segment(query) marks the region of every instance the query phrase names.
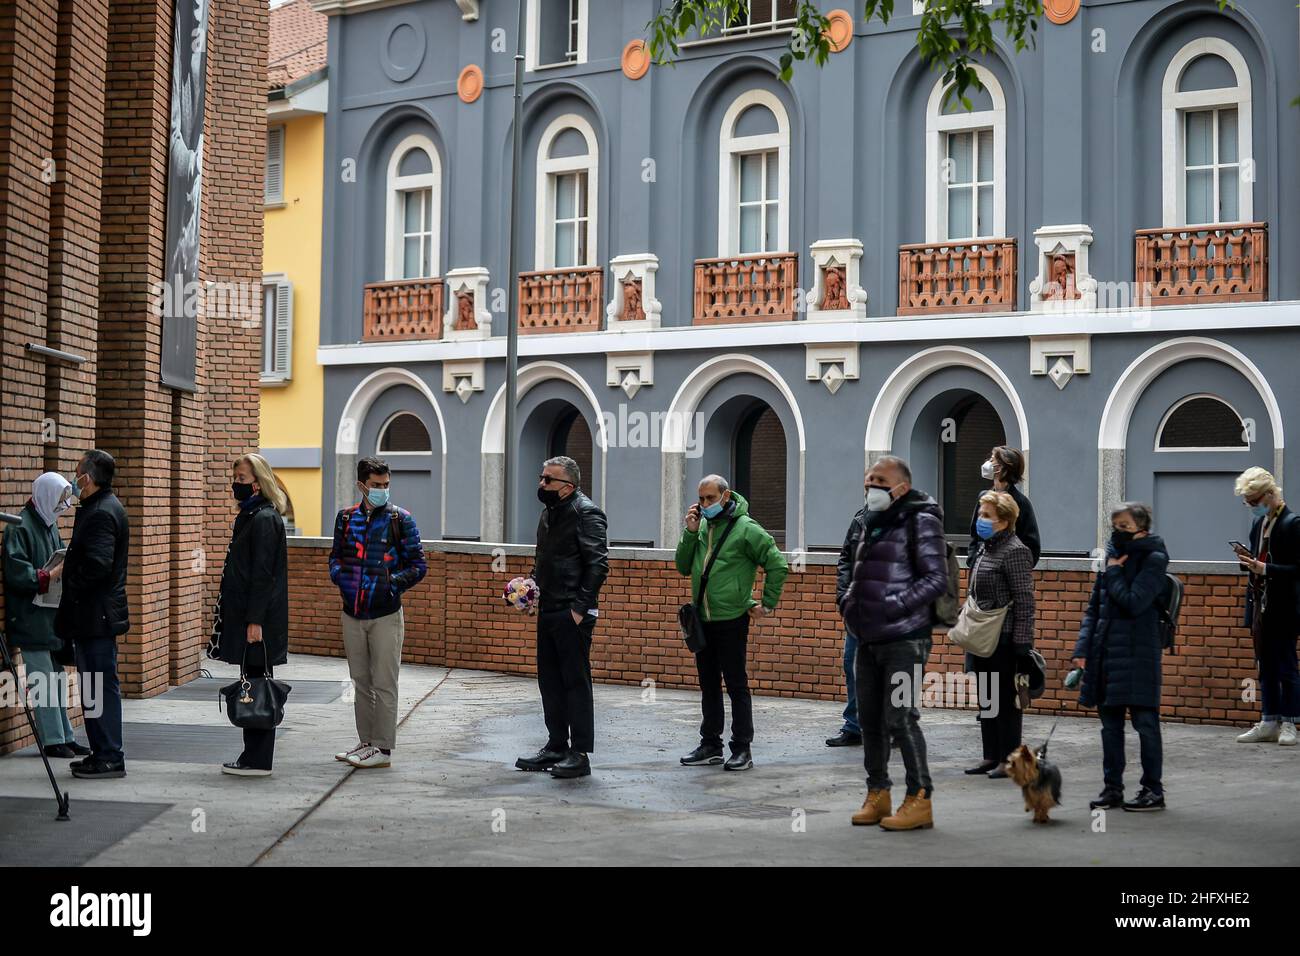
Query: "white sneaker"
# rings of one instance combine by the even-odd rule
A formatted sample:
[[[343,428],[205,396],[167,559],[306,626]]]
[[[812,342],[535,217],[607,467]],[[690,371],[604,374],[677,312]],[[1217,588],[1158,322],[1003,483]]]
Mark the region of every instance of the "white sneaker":
[[[391,755],[386,755],[378,748],[366,744],[365,748],[349,755],[346,760],[351,766],[364,769],[379,768],[386,768],[391,766]]]
[[[1296,746],[1298,742],[1297,733],[1297,728],[1293,722],[1284,721],[1281,725],[1278,741],[1279,746]]]
[[[1279,726],[1277,722],[1271,721],[1261,721],[1248,731],[1236,737],[1236,742],[1247,743],[1275,742],[1279,741]],[[1294,726],[1291,730],[1294,744]]]
[[[347,762],[349,757],[359,752],[370,745],[365,742],[358,742],[352,749],[344,752],[336,753],[333,758],[339,761]]]

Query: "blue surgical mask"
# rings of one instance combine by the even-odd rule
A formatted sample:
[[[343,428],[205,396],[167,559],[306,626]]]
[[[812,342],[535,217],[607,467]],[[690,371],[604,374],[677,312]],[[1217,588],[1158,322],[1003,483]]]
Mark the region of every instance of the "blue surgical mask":
[[[1260,503],[1250,508],[1252,514],[1256,517],[1266,517],[1269,513],[1270,509],[1268,505],[1263,503]]]
[[[717,517],[723,511],[723,503],[720,501],[706,507],[701,508],[701,515],[707,519],[711,520]]]
[[[79,476],[74,476],[74,478],[68,480],[71,487],[69,500],[79,499],[81,496],[81,489],[79,483]]]
[[[381,508],[387,505],[390,499],[390,489],[371,488],[367,490],[367,500],[372,507]]]
[[[987,540],[994,536],[995,532],[993,522],[982,517],[977,519],[975,526],[977,535],[983,540]]]

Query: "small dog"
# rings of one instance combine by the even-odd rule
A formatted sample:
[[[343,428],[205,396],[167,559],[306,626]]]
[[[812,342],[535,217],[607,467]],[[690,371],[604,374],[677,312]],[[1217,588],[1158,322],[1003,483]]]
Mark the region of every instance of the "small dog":
[[[1049,823],[1049,809],[1060,804],[1061,784],[1061,775],[1058,768],[1046,758],[1046,744],[1037,754],[1026,745],[1022,744],[1008,756],[1008,774],[1022,789],[1026,812],[1033,811],[1033,823]]]

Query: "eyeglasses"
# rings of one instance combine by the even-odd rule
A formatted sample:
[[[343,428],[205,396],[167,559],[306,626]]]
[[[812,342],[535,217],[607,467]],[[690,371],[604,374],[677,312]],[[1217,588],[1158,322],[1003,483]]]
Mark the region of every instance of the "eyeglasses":
[[[542,474],[538,476],[539,483],[548,484],[555,482],[569,484],[573,485],[573,482],[563,479]]]

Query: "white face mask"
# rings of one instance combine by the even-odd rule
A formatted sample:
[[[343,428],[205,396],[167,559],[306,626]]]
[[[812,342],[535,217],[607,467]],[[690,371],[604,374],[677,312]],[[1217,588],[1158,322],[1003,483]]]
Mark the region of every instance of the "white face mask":
[[[994,467],[991,460],[986,460],[981,466],[980,472],[981,476],[984,480],[994,480]]]
[[[892,499],[888,490],[883,488],[873,487],[867,490],[866,499],[866,507],[868,511],[877,512],[886,510],[892,504]]]

